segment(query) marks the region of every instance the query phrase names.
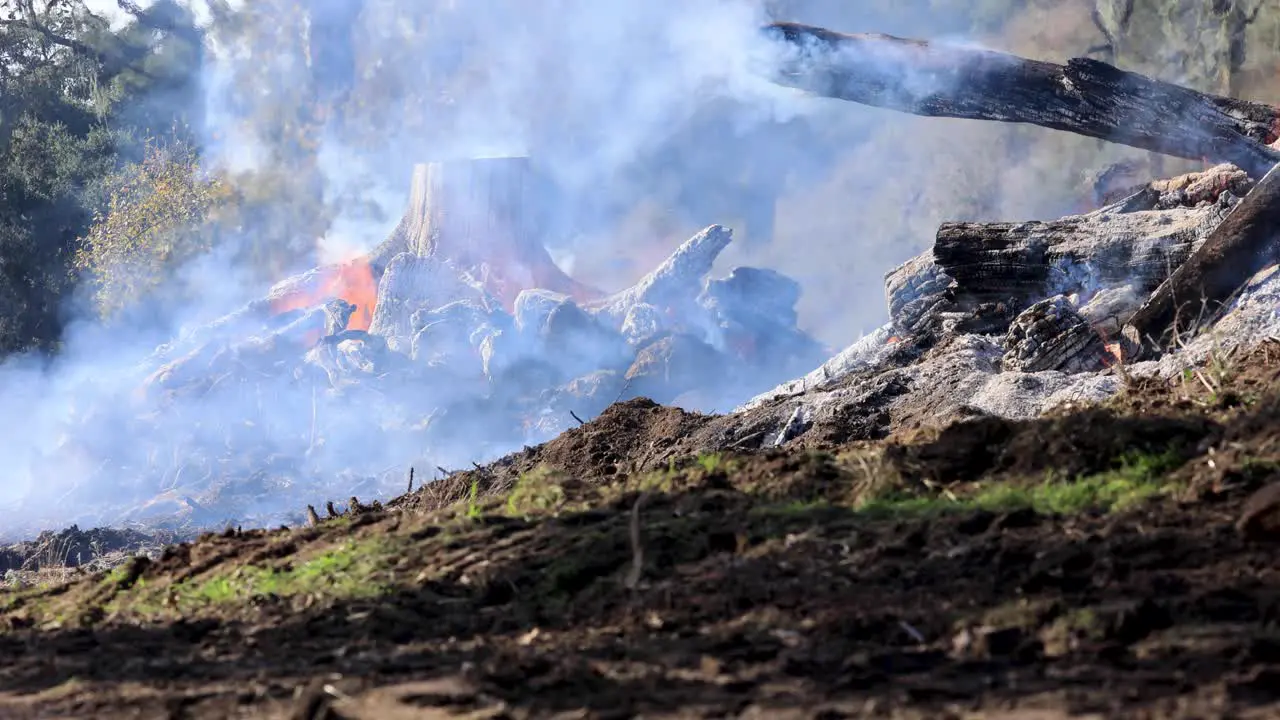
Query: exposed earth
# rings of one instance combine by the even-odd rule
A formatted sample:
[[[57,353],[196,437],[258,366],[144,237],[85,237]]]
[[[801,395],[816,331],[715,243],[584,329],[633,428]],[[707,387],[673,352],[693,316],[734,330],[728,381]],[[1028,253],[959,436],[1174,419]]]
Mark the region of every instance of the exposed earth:
[[[558,718],[685,717],[834,718],[1275,717],[1280,714],[1280,509],[1280,410],[1280,349],[1265,344],[1206,382],[1193,371],[1171,385],[1137,380],[1106,404],[1065,409],[1031,422],[971,416],[939,431],[901,429],[882,440],[744,452],[700,453],[695,441],[719,420],[633,399],[541,446],[416,489],[384,507],[342,503],[313,527],[228,532],[163,547],[126,533],[56,533],[0,557],[11,587],[0,591],[0,717]]]

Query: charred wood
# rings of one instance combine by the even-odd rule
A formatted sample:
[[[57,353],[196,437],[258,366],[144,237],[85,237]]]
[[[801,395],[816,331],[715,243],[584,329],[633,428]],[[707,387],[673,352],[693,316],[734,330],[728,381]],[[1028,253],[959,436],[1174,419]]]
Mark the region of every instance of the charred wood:
[[[1005,350],[1002,363],[1005,370],[1028,372],[1055,370],[1073,373],[1100,370],[1105,364],[1106,350],[1101,338],[1065,296],[1059,295],[1036,303],[1018,315],[1013,321],[1003,343]]]
[[[1080,306],[1093,302],[1099,293],[1110,293],[1105,303],[1094,309],[1122,323],[1137,309],[1138,298],[1146,297],[1202,244],[1235,200],[1231,193],[1222,193],[1214,205],[1123,212],[1119,204],[1087,214],[1053,220],[1016,223],[945,223],[939,229],[932,252],[909,261],[885,277],[890,313],[896,328],[913,333],[945,312],[968,313],[969,332],[1004,332],[1009,320],[1035,302],[1058,294],[1069,296]]]
[[[767,74],[773,82],[824,96],[919,115],[1029,124],[1065,131],[1182,158],[1235,164],[1254,177],[1260,177],[1280,160],[1280,151],[1267,146],[1277,139],[1280,108],[1207,94],[1130,72],[1093,59],[1072,58],[1064,65],[1032,60],[1005,53],[905,39],[881,34],[847,34],[796,23],[773,23],[763,28],[766,36],[778,42],[781,53]]]
[[[1219,314],[1224,306],[1249,279],[1280,256],[1274,243],[1280,226],[1280,173],[1273,168],[1234,208],[1195,252],[1172,273],[1131,317],[1123,331],[1125,356],[1137,358],[1158,354],[1187,333],[1192,333]]]

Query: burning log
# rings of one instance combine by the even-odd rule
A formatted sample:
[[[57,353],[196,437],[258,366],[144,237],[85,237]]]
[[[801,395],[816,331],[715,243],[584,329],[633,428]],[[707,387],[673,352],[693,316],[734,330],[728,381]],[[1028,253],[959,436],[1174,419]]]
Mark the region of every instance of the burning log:
[[[1280,122],[1280,108],[1207,94],[1130,72],[1093,59],[1074,58],[1061,65],[976,48],[942,45],[878,34],[847,34],[795,23],[774,23],[763,28],[766,36],[778,42],[783,53],[768,74],[773,82],[824,96],[917,115],[1031,124],[1070,132],[1182,158],[1234,164],[1259,178],[1280,161],[1280,151],[1267,146],[1276,141]]]
[[[542,204],[536,194],[538,185],[527,157],[500,157],[419,164],[414,168],[409,202],[401,221],[389,238],[371,253],[369,259],[376,272],[389,267],[393,259],[402,253],[444,261],[476,278],[509,309],[520,291],[538,286],[583,300],[599,297],[602,293],[567,276],[552,260],[543,243],[545,229],[536,212]]]
[[[1277,254],[1274,243],[1280,223],[1280,172],[1272,168],[1212,232],[1202,245],[1162,283],[1129,320],[1123,332],[1125,358],[1139,358],[1158,353],[1181,334],[1193,332],[1204,323],[1210,321],[1248,280],[1267,265],[1276,262]]]
[[[1001,362],[1005,370],[1028,372],[1055,370],[1073,373],[1100,370],[1105,366],[1107,352],[1101,338],[1065,296],[1059,295],[1036,303],[1019,314],[1012,323],[1003,344],[1006,351]]]

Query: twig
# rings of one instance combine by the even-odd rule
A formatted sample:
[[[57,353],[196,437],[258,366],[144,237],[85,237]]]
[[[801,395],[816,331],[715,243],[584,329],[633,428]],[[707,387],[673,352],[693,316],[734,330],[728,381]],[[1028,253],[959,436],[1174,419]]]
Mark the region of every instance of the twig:
[[[645,494],[641,493],[632,507],[629,526],[630,541],[633,553],[633,559],[632,566],[625,580],[625,587],[630,590],[637,589],[643,572],[644,556],[640,523],[640,515],[642,506],[646,498]]]
[[[911,625],[905,621],[900,620],[899,623],[901,628],[919,644],[926,644],[926,639],[922,633]]]
[[[619,391],[612,404],[616,404],[622,397],[629,387],[631,383],[631,378],[627,378],[622,387]]]
[[[414,469],[411,465],[408,476],[408,480],[407,493],[413,493],[414,477]]]
[[[742,438],[727,446],[726,449],[735,449],[743,446],[750,442],[758,439],[765,435],[766,431],[760,431],[746,435]]]
[[[585,425],[585,421],[580,418],[574,411],[570,410],[569,413],[580,425]]]

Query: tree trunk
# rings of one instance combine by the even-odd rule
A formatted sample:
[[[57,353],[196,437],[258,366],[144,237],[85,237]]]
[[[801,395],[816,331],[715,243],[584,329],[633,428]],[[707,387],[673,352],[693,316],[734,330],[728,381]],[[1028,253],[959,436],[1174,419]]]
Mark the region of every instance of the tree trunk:
[[[1280,160],[1280,151],[1266,146],[1277,139],[1280,111],[1275,107],[1207,94],[1118,69],[1095,59],[1075,58],[1062,65],[1031,60],[1004,53],[869,34],[851,35],[794,23],[776,23],[765,27],[765,34],[780,43],[784,55],[769,74],[771,81],[820,95],[918,115],[1024,123],[1070,132],[1187,159],[1234,164],[1258,179]]]
[[[570,295],[582,301],[603,294],[568,277],[552,260],[543,244],[545,228],[541,213],[548,199],[539,192],[540,187],[526,157],[506,157],[417,164],[414,169],[410,197],[404,216],[392,235],[371,254],[371,263],[379,276],[394,256],[402,252],[447,262],[476,278],[509,309],[520,291],[537,287]]]

